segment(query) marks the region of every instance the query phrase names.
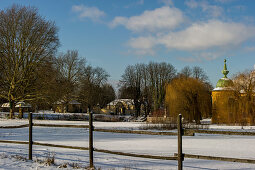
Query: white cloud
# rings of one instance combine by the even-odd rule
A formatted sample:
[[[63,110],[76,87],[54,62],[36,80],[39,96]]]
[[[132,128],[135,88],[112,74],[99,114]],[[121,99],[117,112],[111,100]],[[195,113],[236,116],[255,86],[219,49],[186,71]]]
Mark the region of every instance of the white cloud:
[[[151,48],[156,44],[154,43],[155,41],[154,37],[140,37],[136,38],[132,38],[129,42],[130,47],[144,49],[149,49]]]
[[[179,57],[180,60],[190,62],[201,61],[208,60],[206,61],[214,60],[222,55],[222,51],[226,51],[231,52],[228,50],[238,47],[245,42],[255,38],[255,27],[236,22],[226,22],[216,18],[224,12],[221,7],[214,5],[209,5],[207,1],[198,1],[190,0],[186,1],[186,5],[191,8],[199,8],[210,16],[211,19],[206,21],[197,21],[192,24],[189,22],[185,22],[187,18],[182,11],[174,7],[165,6],[152,10],[145,11],[140,15],[128,17],[117,16],[109,25],[112,27],[123,26],[127,29],[135,33],[138,36],[131,38],[127,43],[128,48],[129,46],[131,52],[140,55],[154,55],[158,49],[162,49],[162,47],[170,51],[175,50],[192,52],[191,53],[197,53],[190,57]]]
[[[171,32],[167,34],[158,36],[157,35],[153,36],[132,38],[129,42],[129,46],[137,51],[141,50],[142,54],[148,51],[149,54],[152,51],[149,51],[159,45],[165,46],[168,50],[172,50],[197,51],[206,50],[214,48],[226,49],[232,46],[236,46],[250,39],[255,37],[255,27],[251,27],[240,23],[228,22],[224,22],[217,20],[211,20],[204,23],[196,23],[183,30],[175,32]],[[218,56],[209,55],[207,54],[198,57],[206,59],[214,59]],[[206,55],[210,58],[205,58]]]
[[[197,23],[192,25],[186,29],[182,31],[171,33],[165,36],[159,38],[159,43],[165,45],[168,49],[189,50],[201,50],[210,48],[215,47],[220,47],[237,45],[251,38],[255,37],[255,27],[246,26],[240,23],[229,23],[216,20],[212,20],[205,23]]]
[[[208,13],[209,16],[212,17],[220,17],[223,13],[224,11],[222,7],[215,5],[211,5],[207,3],[209,2],[205,1],[201,1],[189,0],[190,1],[186,1],[185,4],[190,8],[194,9],[199,7],[203,10],[201,11]]]
[[[144,55],[148,54],[152,55],[156,53],[154,52],[153,48],[156,44],[156,40],[154,37],[150,36],[147,36],[149,37],[144,37],[132,38],[129,40],[128,45],[130,47],[135,50],[134,51],[134,52],[139,55]]]
[[[79,14],[79,18],[84,19],[84,18],[88,18],[93,20],[95,20],[93,21],[98,20],[102,17],[106,15],[104,12],[104,11],[99,10],[97,7],[89,7],[82,5],[75,5],[73,6],[72,7],[72,11],[77,13]]]
[[[158,8],[154,10],[148,11],[149,10],[142,12],[144,13],[138,16],[133,16],[129,18],[127,17],[115,17],[113,21],[110,24],[111,27],[115,27],[119,25],[123,25],[124,26],[128,29],[135,32],[148,31],[152,32],[156,32],[162,30],[166,30],[173,29],[180,25],[180,24],[184,22],[184,16],[182,12],[178,9],[173,7],[173,8],[167,7],[169,6],[163,6],[165,7]]]

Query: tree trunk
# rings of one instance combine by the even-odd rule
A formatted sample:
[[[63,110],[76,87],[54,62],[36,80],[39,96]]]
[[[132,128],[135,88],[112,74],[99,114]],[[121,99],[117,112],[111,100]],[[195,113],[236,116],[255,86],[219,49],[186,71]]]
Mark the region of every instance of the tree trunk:
[[[14,119],[14,102],[12,101],[8,102],[10,103],[10,112],[9,117],[10,119]]]
[[[23,108],[19,108],[19,119],[22,119],[23,117]]]

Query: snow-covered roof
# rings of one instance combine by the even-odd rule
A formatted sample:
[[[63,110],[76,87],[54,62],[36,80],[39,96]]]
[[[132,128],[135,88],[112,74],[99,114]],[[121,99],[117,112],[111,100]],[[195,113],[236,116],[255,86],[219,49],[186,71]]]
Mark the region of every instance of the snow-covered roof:
[[[26,108],[31,107],[31,104],[27,103],[26,103],[22,101],[23,102],[20,102],[16,103],[15,107],[20,108]]]
[[[230,90],[234,90],[234,88],[232,87],[217,87],[212,90],[214,91],[219,91]]]
[[[15,106],[17,108],[21,107],[26,108],[31,107],[31,104],[23,102],[22,100],[21,102],[17,102]],[[6,103],[4,103],[0,106],[4,108],[9,108],[10,107],[10,103],[8,102]]]
[[[117,99],[113,101],[108,104],[109,105],[115,106],[116,104],[120,102],[123,103],[127,104],[128,105],[134,105],[134,100],[132,99]]]
[[[240,92],[241,93],[243,94],[246,93],[245,90],[241,89]]]
[[[0,106],[4,108],[9,108],[10,107],[10,103],[6,102],[8,103],[4,103]]]
[[[77,102],[79,101],[73,100],[69,102],[68,103],[68,104],[75,105],[80,105],[82,103]],[[54,103],[55,104],[59,104],[57,105],[61,104],[64,104],[66,102],[63,100],[61,100]]]

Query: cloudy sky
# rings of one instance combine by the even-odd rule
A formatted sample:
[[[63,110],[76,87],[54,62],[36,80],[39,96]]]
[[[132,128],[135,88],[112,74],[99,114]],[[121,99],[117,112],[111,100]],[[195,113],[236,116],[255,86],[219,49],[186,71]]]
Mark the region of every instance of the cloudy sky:
[[[0,0],[0,9],[4,9],[11,6],[13,3],[37,7],[40,14],[48,20],[54,20],[59,29],[59,36],[61,44],[58,52],[63,52],[74,49],[78,50],[81,57],[85,57],[90,65],[103,67],[111,76],[110,81],[114,83],[118,81],[123,73],[127,65],[133,65],[137,63],[147,63],[151,61],[158,62],[168,62],[175,66],[178,71],[185,66],[199,66],[203,68],[209,77],[209,78],[214,87],[218,79],[222,77],[221,72],[225,57],[228,61],[229,77],[235,73],[249,69],[253,69],[255,62],[255,0],[142,0],[32,0]]]

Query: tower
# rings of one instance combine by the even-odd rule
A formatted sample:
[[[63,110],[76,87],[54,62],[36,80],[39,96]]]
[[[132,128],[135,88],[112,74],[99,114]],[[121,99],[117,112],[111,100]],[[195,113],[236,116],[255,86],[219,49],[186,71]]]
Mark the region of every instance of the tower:
[[[229,72],[227,69],[226,58],[224,61],[224,67],[222,71],[223,76],[222,78],[218,80],[216,87],[216,88],[213,89],[212,94],[212,123],[219,123],[217,124],[225,123],[229,123],[234,121],[234,117],[232,107],[229,107],[233,104],[234,98],[233,81],[227,77],[227,76]]]

